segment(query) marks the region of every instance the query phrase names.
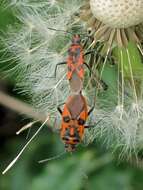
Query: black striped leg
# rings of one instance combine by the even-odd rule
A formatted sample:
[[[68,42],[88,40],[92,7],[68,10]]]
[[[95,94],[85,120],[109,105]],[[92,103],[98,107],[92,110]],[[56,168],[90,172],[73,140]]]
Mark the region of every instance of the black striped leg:
[[[91,128],[96,127],[102,120],[103,122],[103,118],[101,119],[93,125],[87,125],[83,127],[85,128]]]

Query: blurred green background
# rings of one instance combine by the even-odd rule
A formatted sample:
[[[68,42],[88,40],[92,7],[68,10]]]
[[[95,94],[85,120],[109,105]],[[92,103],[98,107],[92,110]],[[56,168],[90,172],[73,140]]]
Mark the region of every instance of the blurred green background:
[[[46,126],[44,128],[31,144],[28,147],[24,153],[11,170],[5,175],[0,174],[0,190],[57,190],[98,190],[143,190],[143,166],[142,161],[137,162],[134,159],[130,162],[118,160],[116,153],[113,154],[105,149],[100,142],[95,141],[91,144],[87,146],[83,145],[80,146],[74,154],[65,154],[58,159],[54,159],[44,164],[38,164],[39,160],[59,154],[64,151],[64,147],[59,137],[58,133],[54,132]],[[0,105],[0,171],[2,171],[16,155],[26,142],[27,131],[17,137],[15,133],[19,128],[28,123],[31,120],[9,109]],[[14,78],[5,79],[3,69],[7,63],[0,63],[0,90],[14,97],[23,101],[27,101],[27,97],[19,95],[18,91],[13,91],[15,84]],[[9,25],[13,25],[16,20],[13,16],[10,9],[3,9],[1,4],[0,13],[0,22],[1,36],[3,35]],[[36,124],[29,132],[29,139],[37,129],[40,124]],[[2,52],[0,55],[2,61]],[[141,154],[140,159],[143,158]],[[2,50],[2,44],[0,44]]]

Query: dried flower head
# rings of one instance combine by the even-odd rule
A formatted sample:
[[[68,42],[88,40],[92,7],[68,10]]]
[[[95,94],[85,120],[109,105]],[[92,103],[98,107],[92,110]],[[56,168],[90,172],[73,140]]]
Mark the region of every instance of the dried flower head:
[[[133,1],[127,0],[126,1],[122,0],[106,0],[108,1],[102,0],[101,1],[95,0],[88,0],[83,7],[81,11],[81,19],[82,19],[87,22],[87,25],[91,27],[93,31],[94,35],[95,42],[99,40],[104,41],[106,45],[108,42],[108,47],[109,47],[113,44],[111,43],[115,43],[119,46],[128,45],[129,40],[130,41],[135,41],[139,46],[142,40],[143,20],[142,10],[143,8],[143,4],[142,0],[137,0]]]

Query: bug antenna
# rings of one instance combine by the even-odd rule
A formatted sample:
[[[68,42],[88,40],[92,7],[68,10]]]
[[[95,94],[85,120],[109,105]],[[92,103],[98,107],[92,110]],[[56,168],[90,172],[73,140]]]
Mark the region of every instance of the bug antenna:
[[[55,156],[42,160],[38,161],[38,163],[42,163],[46,162],[57,159],[63,156],[66,152],[66,151],[63,152]]]
[[[59,31],[71,34],[73,35],[73,33],[71,32],[59,29],[48,27],[49,30]]]
[[[16,162],[19,158],[23,152],[30,143],[37,135],[41,130],[46,123],[49,119],[49,115],[39,128],[30,139],[24,146],[20,152],[18,154],[13,160],[6,168],[2,173],[4,175],[8,170],[12,168],[12,167]]]
[[[47,27],[49,30],[58,31],[67,33],[73,35],[75,33],[67,31],[60,29],[53,28],[51,27]],[[85,34],[88,38],[89,36],[89,35],[82,33],[77,33],[81,36],[85,36]]]

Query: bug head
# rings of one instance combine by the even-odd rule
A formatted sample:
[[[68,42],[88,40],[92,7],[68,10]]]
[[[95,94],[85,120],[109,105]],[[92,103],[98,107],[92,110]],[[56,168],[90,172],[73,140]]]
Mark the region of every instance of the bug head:
[[[61,136],[63,143],[64,141],[66,151],[69,152],[74,152],[77,146],[82,140],[84,132],[84,128],[83,124],[84,124],[82,120],[80,119],[76,120],[78,119],[72,119],[68,116],[67,116],[63,118],[63,124],[61,132]]]
[[[81,142],[81,138],[78,130],[76,127],[77,126],[68,126],[70,127],[66,128],[62,135],[62,139],[65,145],[65,147],[66,151],[71,152],[73,152],[76,148],[77,145]]]
[[[80,36],[79,34],[75,34],[72,39],[72,44],[80,44],[81,41]]]

